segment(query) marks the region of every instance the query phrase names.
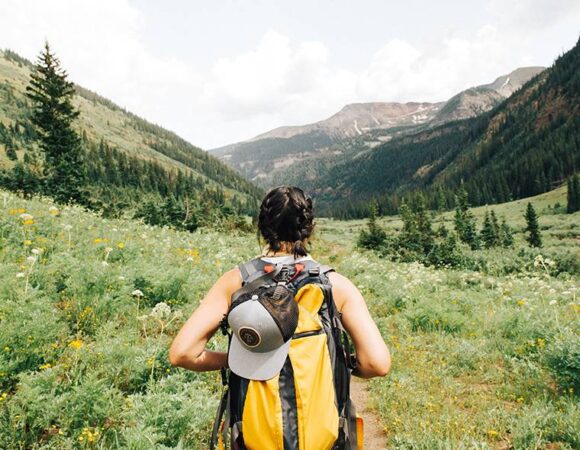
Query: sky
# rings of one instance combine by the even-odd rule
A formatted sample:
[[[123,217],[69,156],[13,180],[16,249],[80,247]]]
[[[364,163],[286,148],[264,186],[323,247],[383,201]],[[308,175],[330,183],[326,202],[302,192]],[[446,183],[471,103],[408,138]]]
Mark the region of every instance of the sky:
[[[73,82],[98,93],[146,119],[170,129],[197,146],[208,149],[244,140],[279,126],[306,124],[327,118],[349,103],[379,101],[443,101],[467,87],[486,84],[520,66],[550,66],[556,57],[574,46],[580,36],[580,1],[576,0],[356,0],[49,0],[0,0],[0,48],[10,49],[34,61],[46,38]]]

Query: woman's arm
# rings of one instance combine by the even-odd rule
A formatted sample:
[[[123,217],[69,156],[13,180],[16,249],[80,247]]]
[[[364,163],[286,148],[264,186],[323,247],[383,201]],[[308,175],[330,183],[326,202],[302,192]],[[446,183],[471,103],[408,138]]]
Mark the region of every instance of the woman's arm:
[[[196,371],[202,371],[217,370],[227,365],[227,353],[206,350],[205,345],[219,327],[220,322],[227,313],[231,296],[233,292],[241,287],[240,271],[237,267],[225,273],[218,279],[175,337],[169,349],[169,360],[172,365]]]
[[[335,272],[330,272],[328,275],[332,285],[335,302],[342,313],[342,322],[353,342],[356,352],[358,367],[352,374],[362,378],[368,378],[386,375],[391,368],[391,358],[389,350],[369,312],[364,299],[357,287],[347,278]]]

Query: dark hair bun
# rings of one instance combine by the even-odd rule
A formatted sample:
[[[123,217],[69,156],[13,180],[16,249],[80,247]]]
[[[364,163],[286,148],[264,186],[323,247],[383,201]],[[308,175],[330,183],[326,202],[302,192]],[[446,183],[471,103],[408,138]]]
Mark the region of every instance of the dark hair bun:
[[[274,251],[280,250],[282,241],[292,243],[292,253],[296,256],[307,256],[306,241],[311,235],[314,229],[314,217],[312,207],[312,201],[299,187],[280,186],[270,190],[263,199],[258,219],[258,230],[268,243],[270,249]]]

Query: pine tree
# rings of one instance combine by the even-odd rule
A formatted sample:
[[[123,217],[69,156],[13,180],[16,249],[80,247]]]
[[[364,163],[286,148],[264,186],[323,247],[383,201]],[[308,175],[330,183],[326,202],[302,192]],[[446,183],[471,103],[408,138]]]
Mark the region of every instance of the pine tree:
[[[494,245],[499,245],[499,236],[500,228],[497,217],[494,210],[492,209],[491,208],[490,213],[491,220],[493,231],[495,236],[495,240]]]
[[[368,231],[363,229],[360,232],[358,239],[357,245],[362,248],[373,249],[379,249],[385,242],[387,238],[386,232],[383,230],[377,222],[377,218],[378,206],[375,200],[370,205],[370,213],[367,225]]]
[[[537,215],[533,206],[530,202],[528,202],[525,214],[526,225],[525,231],[529,233],[526,239],[530,246],[535,247],[542,247],[542,241],[538,221]]]
[[[468,244],[474,250],[479,248],[480,246],[479,238],[476,231],[476,227],[475,218],[469,209],[468,198],[468,194],[462,184],[460,190],[455,196],[455,215],[454,219],[455,231],[460,240]]]
[[[511,227],[506,222],[505,218],[502,218],[502,220],[499,231],[499,239],[502,246],[506,248],[512,247],[514,242],[513,235],[513,231]]]
[[[568,178],[567,183],[567,212],[572,213],[580,210],[580,183],[579,179],[578,174],[574,174],[573,176]]]
[[[416,201],[414,212],[418,235],[424,254],[429,253],[433,247],[434,243],[434,232],[432,229],[431,219],[426,207],[424,197],[420,194],[419,194]]]
[[[497,240],[497,236],[493,226],[492,221],[490,217],[489,211],[486,210],[484,216],[483,226],[480,233],[481,238],[484,244],[485,248],[490,248],[496,245]]]
[[[43,179],[45,192],[59,202],[64,203],[71,201],[83,204],[87,202],[87,194],[85,190],[86,175],[84,164],[82,141],[72,126],[74,120],[78,117],[79,113],[72,104],[72,99],[75,93],[74,84],[67,80],[67,73],[60,66],[60,62],[51,51],[47,41],[39,57],[31,75],[30,83],[26,89],[26,94],[33,104],[31,119],[37,130],[41,149],[44,155]]]

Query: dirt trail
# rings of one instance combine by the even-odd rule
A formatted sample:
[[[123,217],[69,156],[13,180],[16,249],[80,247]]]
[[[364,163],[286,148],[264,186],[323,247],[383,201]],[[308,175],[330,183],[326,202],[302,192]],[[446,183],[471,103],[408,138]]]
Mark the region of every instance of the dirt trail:
[[[387,449],[387,439],[376,413],[369,408],[369,395],[366,382],[355,377],[351,378],[351,397],[357,408],[357,413],[364,418],[364,450],[380,450]]]

